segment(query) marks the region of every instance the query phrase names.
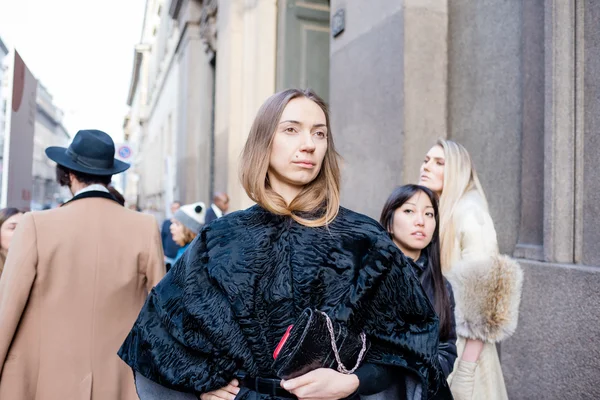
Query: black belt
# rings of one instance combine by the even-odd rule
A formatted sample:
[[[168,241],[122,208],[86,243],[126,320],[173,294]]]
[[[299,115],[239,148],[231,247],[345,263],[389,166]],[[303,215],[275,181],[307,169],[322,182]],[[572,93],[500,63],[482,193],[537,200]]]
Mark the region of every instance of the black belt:
[[[291,399],[298,399],[294,395],[284,389],[280,385],[281,379],[277,378],[248,377],[247,377],[240,377],[240,385],[260,394],[263,394],[282,398]]]

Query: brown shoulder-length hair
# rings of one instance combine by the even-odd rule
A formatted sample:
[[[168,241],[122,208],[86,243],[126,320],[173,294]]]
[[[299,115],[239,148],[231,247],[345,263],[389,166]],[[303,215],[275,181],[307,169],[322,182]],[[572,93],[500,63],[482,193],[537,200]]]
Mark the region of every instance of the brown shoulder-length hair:
[[[175,240],[176,244],[182,247],[190,243],[196,238],[197,234],[195,233],[181,222],[175,218],[174,218],[181,226],[183,230],[183,237],[180,241]]]
[[[183,237],[182,241],[176,243],[180,246],[184,246],[190,243],[196,238],[197,234],[185,226],[183,226]]]
[[[328,108],[325,102],[311,90],[289,89],[275,94],[268,98],[258,111],[242,153],[240,167],[240,177],[242,185],[250,198],[262,207],[276,215],[289,216],[302,225],[313,227],[325,226],[334,220],[338,213],[340,204],[340,179],[339,156],[335,149],[331,128]],[[322,166],[316,178],[305,186],[292,202],[288,205],[283,198],[272,189],[268,181],[268,171],[273,140],[275,133],[283,112],[288,103],[292,100],[301,97],[314,101],[323,111],[326,119],[327,133],[327,148]],[[313,213],[316,218],[306,218],[297,214],[301,212]]]

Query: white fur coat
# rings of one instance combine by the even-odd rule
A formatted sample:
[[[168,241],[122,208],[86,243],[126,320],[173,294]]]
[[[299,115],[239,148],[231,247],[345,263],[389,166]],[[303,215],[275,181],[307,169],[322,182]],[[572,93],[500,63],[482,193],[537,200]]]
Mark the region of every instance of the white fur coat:
[[[495,343],[507,338],[513,334],[517,325],[523,275],[520,266],[511,258],[498,253],[496,234],[492,220],[480,196],[474,191],[463,197],[457,206],[454,215],[454,224],[456,232],[451,266],[445,273],[453,288],[456,304],[455,314],[457,335],[465,337]]]
[[[456,231],[450,266],[444,273],[453,288],[456,305],[455,310],[458,356],[452,375],[448,379],[455,400],[507,400],[507,394],[495,343],[504,340],[513,334],[517,326],[523,276],[520,266],[511,258],[499,254],[496,234],[493,222],[484,201],[477,192],[473,191],[464,196],[456,207],[453,220]],[[484,348],[476,364],[461,361],[466,339],[477,339],[484,342]]]

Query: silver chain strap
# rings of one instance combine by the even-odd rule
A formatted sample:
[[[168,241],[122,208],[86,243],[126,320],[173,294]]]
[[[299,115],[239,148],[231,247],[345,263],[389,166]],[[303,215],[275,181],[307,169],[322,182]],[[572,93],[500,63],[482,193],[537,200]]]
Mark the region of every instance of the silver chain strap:
[[[362,343],[362,347],[357,359],[356,365],[350,370],[347,369],[341,361],[335,338],[335,334],[332,322],[329,317],[325,312],[319,311],[325,318],[327,325],[331,340],[331,344],[338,366],[337,368],[338,372],[345,374],[352,374],[357,370],[361,363],[366,351],[366,336],[364,332],[360,332],[360,336]]]

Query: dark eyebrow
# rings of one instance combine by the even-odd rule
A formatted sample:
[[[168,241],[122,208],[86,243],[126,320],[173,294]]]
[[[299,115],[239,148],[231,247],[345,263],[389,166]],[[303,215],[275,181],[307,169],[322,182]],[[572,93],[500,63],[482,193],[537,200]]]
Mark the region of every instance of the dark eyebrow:
[[[408,202],[403,203],[406,204],[408,204],[416,207],[416,204],[412,203],[411,203],[407,201]],[[424,208],[433,208],[433,206],[427,206]]]
[[[285,120],[287,121],[282,121],[278,124],[290,123],[299,125],[303,125],[298,121],[292,120]],[[326,127],[326,124],[314,124],[313,127],[314,128]]]

